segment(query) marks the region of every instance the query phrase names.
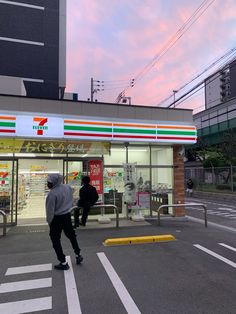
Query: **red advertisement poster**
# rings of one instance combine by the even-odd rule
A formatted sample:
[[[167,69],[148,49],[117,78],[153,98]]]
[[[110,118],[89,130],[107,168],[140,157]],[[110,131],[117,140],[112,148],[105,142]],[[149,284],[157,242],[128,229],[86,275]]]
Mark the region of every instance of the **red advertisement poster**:
[[[103,189],[102,172],[102,160],[91,160],[89,161],[89,165],[90,181],[91,185],[95,187],[97,190],[98,194],[102,194],[103,193]]]

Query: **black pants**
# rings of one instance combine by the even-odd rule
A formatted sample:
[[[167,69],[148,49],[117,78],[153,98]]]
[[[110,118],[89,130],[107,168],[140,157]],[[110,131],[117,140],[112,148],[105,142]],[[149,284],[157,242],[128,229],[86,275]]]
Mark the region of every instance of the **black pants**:
[[[55,251],[57,256],[57,259],[62,263],[66,261],[61,244],[61,235],[63,229],[65,236],[70,240],[70,241],[74,251],[76,255],[80,255],[80,249],[77,241],[75,232],[72,225],[71,219],[71,215],[72,214],[68,213],[64,215],[54,216],[52,223],[50,225],[50,237]]]
[[[82,210],[82,214],[81,221],[83,225],[86,225],[87,219],[90,209],[90,208],[93,204],[90,203],[92,202],[90,202],[83,204],[84,205],[80,204],[82,205],[79,204],[79,208],[78,206],[74,211],[74,223],[75,227],[79,226],[79,219],[81,208]]]

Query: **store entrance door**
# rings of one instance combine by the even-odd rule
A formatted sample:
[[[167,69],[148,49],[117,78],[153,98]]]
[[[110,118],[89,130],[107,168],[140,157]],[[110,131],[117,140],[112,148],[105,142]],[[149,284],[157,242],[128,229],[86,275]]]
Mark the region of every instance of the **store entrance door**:
[[[12,220],[20,225],[31,224],[37,224],[46,223],[45,201],[48,193],[47,182],[47,177],[49,173],[58,173],[64,176],[64,182],[70,184],[74,190],[74,203],[75,205],[79,197],[79,192],[81,185],[81,177],[84,175],[92,175],[93,163],[98,161],[102,164],[102,158],[79,158],[81,159],[73,158],[37,158],[33,157],[31,158],[19,158],[16,164],[10,161],[8,172],[15,176],[12,185],[10,200],[14,201],[8,206],[12,206]],[[102,190],[102,166],[101,167],[101,180],[94,180],[93,182],[98,183]]]
[[[23,158],[18,160],[18,177],[17,210],[18,224],[37,224],[46,223],[45,200],[48,193],[47,182],[47,177],[49,173],[58,173],[63,175],[63,159],[53,159],[27,158]]]
[[[81,187],[81,178],[85,175],[89,175],[91,180],[91,184],[96,187],[97,191],[99,195],[99,199],[101,202],[104,198],[103,197],[103,162],[102,158],[94,157],[86,157],[78,160],[72,158],[70,159],[64,160],[64,164],[66,183],[70,184],[74,190],[74,195],[75,205],[79,197],[79,191]]]
[[[13,225],[17,224],[17,214],[16,216],[17,208],[17,191],[16,187],[17,183],[17,174],[18,162],[15,160],[5,160],[1,159],[0,162],[0,210],[3,210],[7,215],[7,223]]]
[[[88,164],[86,160],[64,160],[65,178],[66,183],[70,185],[73,188],[74,192],[73,197],[74,195],[74,205],[76,205],[77,201],[79,198],[79,191],[81,187],[81,179],[83,175],[87,175],[88,173]]]

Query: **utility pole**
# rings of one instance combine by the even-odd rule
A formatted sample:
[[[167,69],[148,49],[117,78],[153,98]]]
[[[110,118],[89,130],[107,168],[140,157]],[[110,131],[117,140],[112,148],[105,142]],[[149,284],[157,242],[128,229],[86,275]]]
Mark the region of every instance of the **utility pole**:
[[[94,93],[98,92],[99,91],[104,91],[104,88],[102,89],[96,87],[104,87],[104,81],[94,80],[92,77],[91,79],[91,97],[90,99],[92,103],[93,101],[93,97]],[[97,83],[101,83],[101,85],[99,84]],[[96,84],[93,83],[95,82]]]
[[[175,100],[175,94],[179,91],[177,90],[173,90],[173,94],[174,102],[174,109],[175,107],[175,102],[176,98]]]
[[[94,84],[93,79],[92,77],[91,79],[91,99],[90,97],[91,101],[92,103],[93,101],[93,97],[94,91],[93,82]]]

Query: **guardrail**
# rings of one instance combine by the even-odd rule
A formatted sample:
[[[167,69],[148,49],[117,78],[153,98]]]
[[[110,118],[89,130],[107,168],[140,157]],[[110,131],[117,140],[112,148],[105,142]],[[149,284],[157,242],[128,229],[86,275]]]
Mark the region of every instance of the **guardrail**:
[[[158,215],[158,225],[160,225],[160,211],[162,208],[166,208],[170,207],[174,208],[179,207],[203,207],[204,209],[204,213],[205,227],[207,227],[207,209],[206,205],[198,203],[189,203],[187,204],[183,203],[181,204],[175,204],[163,205],[159,206],[157,210],[156,211]]]
[[[115,210],[116,214],[116,228],[119,228],[119,210],[117,206],[113,204],[96,204],[92,206],[91,209],[94,208],[101,208],[101,216],[104,216],[105,212],[105,208],[113,208]],[[78,207],[76,206],[75,206],[71,209],[73,210]]]
[[[7,221],[7,217],[6,213],[2,210],[0,210],[0,215],[4,216],[3,217],[3,236],[6,236],[6,231]]]
[[[113,208],[115,210],[116,214],[116,228],[120,227],[119,226],[119,211],[117,206],[113,204],[96,204],[91,207],[92,208],[101,208],[101,214],[103,217],[105,213],[104,209],[107,208]]]

